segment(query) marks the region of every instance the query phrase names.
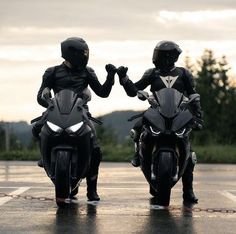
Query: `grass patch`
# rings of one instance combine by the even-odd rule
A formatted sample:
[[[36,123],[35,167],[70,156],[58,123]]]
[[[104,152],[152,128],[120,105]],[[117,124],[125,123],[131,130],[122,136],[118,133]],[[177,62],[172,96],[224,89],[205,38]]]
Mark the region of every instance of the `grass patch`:
[[[209,145],[207,146],[194,146],[193,148],[197,155],[198,161],[200,163],[231,163],[235,164],[236,162],[236,146],[230,145]]]
[[[194,151],[196,152],[199,163],[227,163],[236,164],[236,146],[230,145],[209,145],[207,146],[193,146]],[[117,145],[106,145],[102,146],[103,157],[103,161],[112,162],[129,162],[134,154],[134,146],[125,144],[123,145],[119,144]],[[4,151],[0,152],[0,160],[27,160],[34,161],[39,160],[40,154],[38,150],[24,150],[20,151],[9,151],[8,152]]]
[[[197,155],[198,162],[201,163],[217,163],[236,164],[236,146],[232,145],[214,145],[202,146],[198,146],[194,145],[193,148]],[[124,162],[129,162],[134,154],[134,147],[132,146],[123,145],[109,146],[107,145],[102,148],[103,154],[103,161]]]
[[[103,161],[112,162],[126,162],[130,161],[134,153],[134,147],[121,145],[122,144],[117,144],[119,145],[106,145],[102,147],[103,159]]]
[[[21,150],[4,151],[0,152],[0,160],[19,160],[19,161],[23,160],[30,161],[34,161],[39,160],[41,156],[40,157],[40,152],[37,150],[25,150],[27,149],[19,151]]]

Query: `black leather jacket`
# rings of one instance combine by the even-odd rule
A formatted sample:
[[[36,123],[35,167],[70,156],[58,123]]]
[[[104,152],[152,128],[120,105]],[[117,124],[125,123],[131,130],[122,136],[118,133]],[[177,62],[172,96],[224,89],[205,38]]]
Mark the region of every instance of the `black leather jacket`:
[[[174,67],[168,71],[161,71],[160,69],[152,68],[147,70],[142,77],[137,83],[133,83],[127,76],[122,84],[128,96],[132,97],[136,96],[138,90],[143,90],[150,85],[150,92],[154,93],[164,88],[173,88],[184,94],[184,95],[188,97],[196,93],[195,88],[194,81],[193,77],[189,71],[181,67]],[[193,112],[198,118],[202,119],[203,114],[200,103],[200,99],[192,102],[191,106]]]
[[[101,97],[108,97],[111,91],[112,87],[114,83],[114,78],[109,77],[102,86],[101,85],[93,69],[89,67],[87,67],[83,70],[72,69],[68,67],[63,63],[61,65],[53,67],[48,68],[44,73],[42,83],[37,95],[37,99],[38,103],[44,107],[46,107],[49,105],[41,98],[43,89],[47,87],[54,90],[54,94],[57,93],[63,89],[70,89],[74,91],[81,97],[83,92],[89,85],[96,94]]]
[[[136,96],[138,90],[143,90],[148,86],[150,85],[150,91],[153,93],[167,87],[172,88],[174,88],[180,92],[185,94],[186,96],[190,96],[191,94],[195,94],[196,92],[194,88],[194,83],[193,76],[186,69],[179,67],[175,67],[168,71],[162,71],[158,69],[154,68],[149,69],[147,70],[139,81],[135,83],[128,79],[123,85],[127,95],[132,97]]]

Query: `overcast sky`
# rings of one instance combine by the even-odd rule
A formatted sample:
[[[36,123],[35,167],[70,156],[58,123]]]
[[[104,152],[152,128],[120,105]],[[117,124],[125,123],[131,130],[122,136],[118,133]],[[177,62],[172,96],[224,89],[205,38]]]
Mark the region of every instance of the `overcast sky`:
[[[113,63],[117,66],[122,65],[128,65],[130,78],[135,81],[141,77],[145,70],[153,66],[151,62],[153,49],[159,40],[175,40],[184,51],[179,60],[179,65],[183,65],[184,56],[188,55],[194,59],[199,58],[205,48],[212,49],[217,57],[226,55],[235,75],[236,72],[236,0],[199,0],[177,1],[163,0],[159,1],[153,0],[140,1],[130,0],[111,1],[107,0],[99,0],[95,1],[89,0],[43,0],[39,1],[33,0],[10,0],[6,1],[0,0],[0,92],[0,120],[29,120],[40,114],[44,110],[36,103],[36,94],[41,83],[42,75],[47,67],[59,64],[63,61],[60,56],[60,42],[70,36],[79,36],[86,40],[90,48],[90,58],[89,65],[95,69],[99,79],[103,84],[106,75],[104,67],[106,63]],[[111,95],[106,99],[99,98],[94,94],[89,105],[91,111],[95,116],[119,109],[141,109],[149,106],[135,98],[127,97],[118,81],[113,88]]]

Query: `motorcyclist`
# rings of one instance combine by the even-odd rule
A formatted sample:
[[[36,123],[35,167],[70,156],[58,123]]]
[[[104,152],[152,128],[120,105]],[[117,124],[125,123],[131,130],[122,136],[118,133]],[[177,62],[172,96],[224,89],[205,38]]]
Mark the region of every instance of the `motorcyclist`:
[[[62,64],[47,69],[44,74],[41,86],[38,92],[37,99],[38,103],[47,109],[48,104],[42,97],[43,92],[48,90],[44,88],[48,88],[53,90],[54,94],[64,89],[70,89],[74,91],[81,98],[83,98],[84,92],[88,86],[99,96],[104,98],[109,96],[111,90],[114,83],[114,77],[117,69],[114,65],[108,64],[105,67],[108,74],[105,83],[101,85],[93,69],[87,66],[88,61],[89,57],[89,49],[87,44],[82,38],[76,37],[72,37],[61,42],[61,50],[62,58],[65,59]],[[88,200],[93,200],[97,201],[100,200],[99,196],[97,193],[97,183],[99,166],[102,156],[101,151],[96,139],[96,134],[94,134],[93,143],[93,147],[91,165],[88,174],[86,178],[87,184],[87,194]],[[39,134],[42,127],[44,123],[44,117],[34,125],[32,130],[35,137],[39,138]],[[43,166],[42,160],[38,162],[39,166]],[[84,107],[88,109],[87,105]]]
[[[120,79],[120,83],[124,88],[128,96],[132,97],[136,96],[138,90],[143,90],[150,85],[150,89],[152,93],[154,93],[164,88],[174,88],[188,97],[191,98],[192,95],[196,94],[193,77],[189,71],[181,67],[176,67],[175,63],[182,51],[178,45],[174,42],[170,41],[160,41],[156,46],[154,50],[152,60],[155,66],[155,68],[148,69],[144,74],[140,80],[135,83],[132,82],[127,75],[128,68],[122,66],[118,68],[117,73]],[[182,177],[183,189],[183,198],[185,202],[197,203],[198,199],[195,195],[193,191],[193,172],[196,159],[195,154],[192,150],[191,152],[192,158],[191,156],[189,160],[185,172]],[[136,123],[131,131],[131,136],[135,143],[135,154],[131,162],[134,167],[138,167],[140,164],[138,143],[142,128],[142,119]],[[202,113],[200,103],[200,99],[196,99],[191,105],[194,115],[201,119],[202,117]],[[150,186],[150,192],[153,196],[157,195],[155,191]],[[184,145],[189,144],[189,139],[184,139],[183,141]]]

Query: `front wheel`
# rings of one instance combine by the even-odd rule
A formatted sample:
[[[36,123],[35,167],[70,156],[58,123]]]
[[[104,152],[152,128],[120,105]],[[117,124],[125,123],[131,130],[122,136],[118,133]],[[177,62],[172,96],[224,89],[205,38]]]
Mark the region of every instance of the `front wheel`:
[[[66,151],[58,151],[56,156],[55,175],[55,188],[56,202],[58,206],[62,206],[65,205],[65,199],[69,198],[71,187],[70,183],[71,173],[70,156],[70,152]]]
[[[171,189],[172,180],[173,164],[173,154],[170,152],[160,152],[160,155],[159,153],[157,163],[155,166],[156,177],[157,185],[157,195],[158,205],[165,206],[169,206],[170,201]]]

